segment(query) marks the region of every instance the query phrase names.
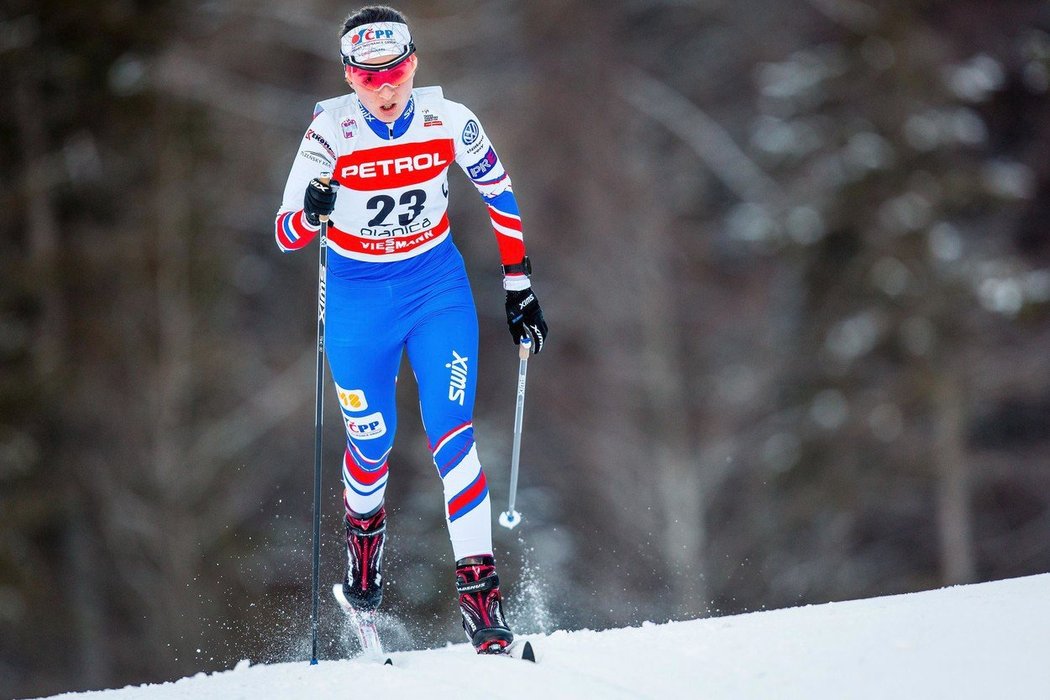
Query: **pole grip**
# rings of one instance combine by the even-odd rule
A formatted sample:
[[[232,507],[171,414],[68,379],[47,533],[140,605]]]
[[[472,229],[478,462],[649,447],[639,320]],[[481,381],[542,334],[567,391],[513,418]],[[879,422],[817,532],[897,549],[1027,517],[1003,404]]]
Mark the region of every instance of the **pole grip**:
[[[329,171],[322,171],[317,179],[324,184],[327,185],[329,184],[332,178],[332,173]],[[329,221],[329,215],[321,215],[317,218],[322,222],[326,222]]]
[[[518,354],[521,361],[527,361],[529,357],[532,341],[527,335],[521,338]]]

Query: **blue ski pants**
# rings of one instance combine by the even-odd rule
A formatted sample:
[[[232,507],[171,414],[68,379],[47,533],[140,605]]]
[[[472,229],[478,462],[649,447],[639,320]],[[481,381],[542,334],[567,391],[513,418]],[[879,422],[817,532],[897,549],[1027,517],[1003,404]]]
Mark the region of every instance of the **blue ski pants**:
[[[477,380],[478,322],[474,302],[461,255],[449,239],[436,248],[406,262],[330,265],[327,277],[325,339],[326,353],[346,430],[347,444],[343,459],[344,500],[348,514],[370,514],[382,505],[388,478],[388,460],[397,428],[395,389],[402,356],[406,351],[416,380],[423,423],[436,468],[443,483],[445,514],[455,558],[491,553],[491,507],[485,476],[476,452],[472,420]],[[369,267],[380,275],[360,274]]]

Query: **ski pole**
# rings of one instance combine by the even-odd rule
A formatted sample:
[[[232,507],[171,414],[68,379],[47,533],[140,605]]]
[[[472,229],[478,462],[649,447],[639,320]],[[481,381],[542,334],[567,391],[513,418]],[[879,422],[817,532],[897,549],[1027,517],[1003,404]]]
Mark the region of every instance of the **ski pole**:
[[[515,509],[516,495],[518,479],[520,450],[527,369],[527,363],[531,347],[531,341],[527,336],[522,338],[519,347],[519,366],[511,462],[510,487],[508,503],[508,509],[499,516],[499,524],[508,529],[512,529],[521,523],[521,515]]]
[[[323,392],[323,374],[325,326],[326,282],[328,215],[320,215],[318,292],[317,307],[317,352],[315,380],[315,448],[313,510],[312,595],[311,630],[312,637],[311,648],[311,665],[317,664],[320,557],[320,534],[322,479]],[[326,171],[321,173],[320,180],[328,185],[332,174]]]

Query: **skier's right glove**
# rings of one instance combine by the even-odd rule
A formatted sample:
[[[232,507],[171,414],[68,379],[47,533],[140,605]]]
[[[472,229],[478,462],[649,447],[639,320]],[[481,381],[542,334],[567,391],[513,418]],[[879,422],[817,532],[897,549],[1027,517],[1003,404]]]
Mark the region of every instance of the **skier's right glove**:
[[[307,221],[313,226],[320,226],[320,216],[329,216],[334,209],[337,193],[340,183],[334,179],[326,184],[317,178],[313,178],[306,189],[304,200],[304,215]]]
[[[527,335],[532,341],[532,353],[539,353],[542,349],[548,333],[548,328],[533,290],[529,287],[523,290],[507,290],[506,295],[506,310],[509,329],[515,344],[520,344],[522,338]]]

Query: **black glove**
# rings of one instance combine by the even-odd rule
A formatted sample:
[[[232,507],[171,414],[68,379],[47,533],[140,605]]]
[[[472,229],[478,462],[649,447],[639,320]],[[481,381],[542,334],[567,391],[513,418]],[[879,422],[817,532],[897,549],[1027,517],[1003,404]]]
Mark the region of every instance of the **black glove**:
[[[304,201],[304,212],[306,220],[313,226],[318,226],[320,222],[320,216],[329,216],[334,209],[339,182],[333,179],[327,184],[323,183],[319,178],[313,178],[306,189]]]
[[[510,290],[506,291],[506,310],[509,329],[515,344],[519,344],[522,337],[528,335],[532,341],[532,353],[539,353],[542,349],[548,333],[548,327],[536,297],[531,287],[520,291]]]

